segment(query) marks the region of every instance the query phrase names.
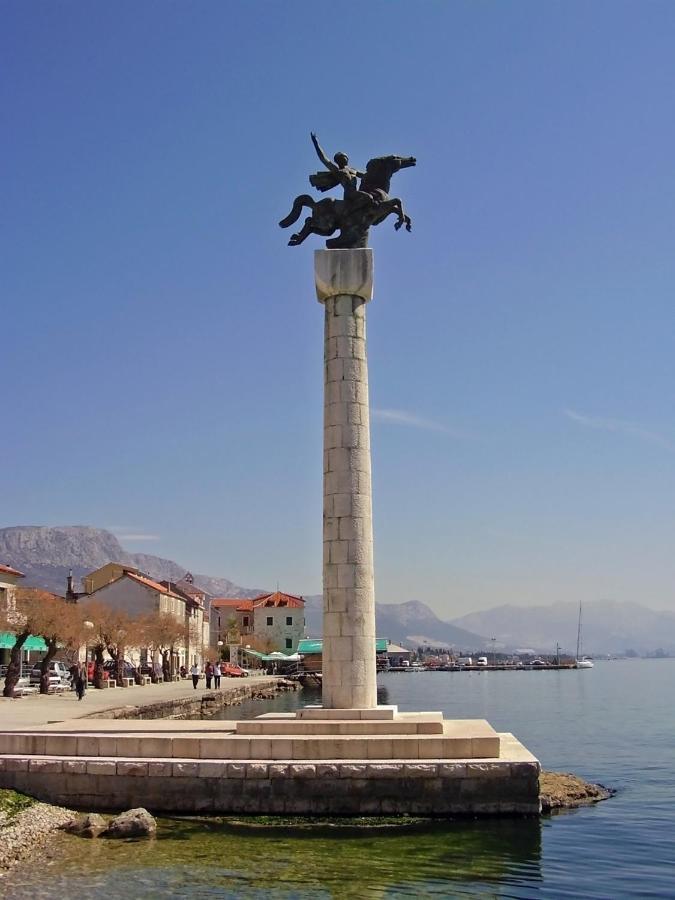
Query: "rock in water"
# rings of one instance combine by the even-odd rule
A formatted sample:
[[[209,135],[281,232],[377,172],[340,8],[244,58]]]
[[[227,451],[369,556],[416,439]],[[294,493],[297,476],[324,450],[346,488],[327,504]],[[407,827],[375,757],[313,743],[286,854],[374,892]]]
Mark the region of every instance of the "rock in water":
[[[540,794],[542,806],[542,812],[549,812],[555,809],[570,809],[607,799],[615,792],[600,785],[590,783],[573,774],[542,771],[540,775]]]
[[[96,838],[107,829],[108,826],[106,821],[100,814],[92,813],[76,819],[70,822],[65,826],[65,830],[72,834],[87,838]]]
[[[156,820],[143,808],[136,808],[123,813],[115,817],[111,822],[106,833],[106,837],[121,838],[125,838],[145,836],[150,836],[155,834],[157,829]]]

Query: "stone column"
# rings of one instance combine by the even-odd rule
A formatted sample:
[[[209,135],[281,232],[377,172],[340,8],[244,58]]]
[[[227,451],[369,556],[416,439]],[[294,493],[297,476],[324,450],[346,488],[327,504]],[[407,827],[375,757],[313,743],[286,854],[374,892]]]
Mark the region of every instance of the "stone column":
[[[372,298],[373,258],[371,249],[315,250],[315,275],[317,298],[325,307],[324,375],[323,643],[322,672],[323,707],[336,709],[371,709],[377,706],[376,667],[370,440],[365,319],[366,303]]]

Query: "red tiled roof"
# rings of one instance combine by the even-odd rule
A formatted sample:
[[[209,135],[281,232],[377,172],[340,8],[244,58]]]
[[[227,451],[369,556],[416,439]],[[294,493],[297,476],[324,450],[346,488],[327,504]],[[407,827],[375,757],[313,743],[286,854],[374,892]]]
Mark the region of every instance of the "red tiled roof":
[[[0,564],[0,572],[3,573],[14,575],[21,577],[25,577],[24,573],[17,570],[10,566],[6,565]]]
[[[210,604],[210,608],[221,609],[229,609],[249,611],[253,608],[253,601],[240,598],[213,598]]]
[[[273,593],[262,595],[253,601],[253,608],[264,607],[277,607],[300,608],[304,608],[304,598],[278,591]]]
[[[161,584],[143,576],[127,571],[124,576],[134,580],[158,592],[184,601],[184,598]]]

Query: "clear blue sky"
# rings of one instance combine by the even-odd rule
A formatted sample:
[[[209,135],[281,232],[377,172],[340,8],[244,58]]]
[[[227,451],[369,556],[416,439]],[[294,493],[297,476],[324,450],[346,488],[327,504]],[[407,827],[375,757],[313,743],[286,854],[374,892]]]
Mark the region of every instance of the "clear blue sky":
[[[320,591],[321,528],[322,311],[313,296],[312,251],[319,239],[291,249],[277,223],[317,166],[308,136],[315,129],[328,152],[345,149],[357,165],[384,153],[415,154],[419,167],[399,174],[393,185],[414,219],[412,235],[382,224],[373,234],[377,291],[369,315],[377,596],[383,602],[424,599],[446,618],[507,601],[529,604],[567,599],[634,599],[656,607],[674,607],[675,379],[675,4],[668,2],[202,2],[37,2],[0,2],[1,139],[0,236],[3,432],[0,448],[0,524],[88,524],[114,528],[130,549],[174,557],[196,571],[227,576],[242,584],[309,593]]]

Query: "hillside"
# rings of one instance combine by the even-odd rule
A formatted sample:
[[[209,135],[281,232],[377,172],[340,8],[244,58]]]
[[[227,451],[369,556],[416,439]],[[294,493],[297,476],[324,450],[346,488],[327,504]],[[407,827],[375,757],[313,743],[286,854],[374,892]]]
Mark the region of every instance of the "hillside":
[[[18,526],[0,529],[0,562],[5,561],[26,574],[25,584],[43,587],[56,593],[64,594],[68,573],[71,568],[78,588],[83,575],[111,561],[135,566],[153,579],[180,580],[190,567],[163,558],[147,554],[134,554],[124,550],[116,537],[107,530],[83,526],[46,527],[42,526]],[[259,595],[263,590],[242,588],[228,579],[193,573],[195,583],[214,596],[230,596],[246,598]]]
[[[388,604],[376,603],[376,630],[379,637],[388,638],[393,642],[412,647],[420,645],[451,646],[457,649],[478,649],[486,646],[486,638],[442,620],[426,605],[418,601],[409,601],[399,604]],[[305,598],[307,630],[309,635],[320,635],[322,626],[322,599],[320,594]]]

